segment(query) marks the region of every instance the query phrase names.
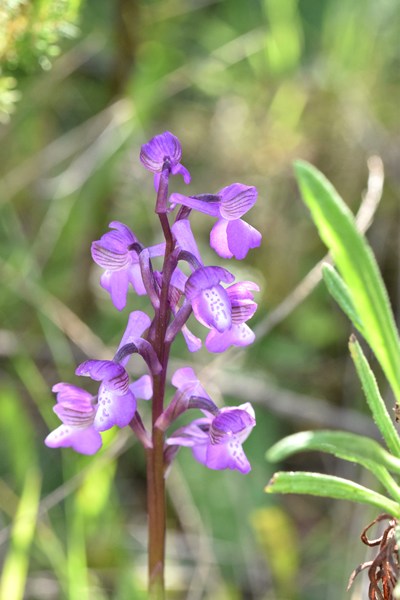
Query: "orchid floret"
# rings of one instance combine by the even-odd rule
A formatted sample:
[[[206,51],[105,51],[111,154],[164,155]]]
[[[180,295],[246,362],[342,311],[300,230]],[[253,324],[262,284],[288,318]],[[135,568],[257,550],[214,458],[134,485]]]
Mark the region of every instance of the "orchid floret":
[[[242,445],[249,435],[256,423],[254,410],[249,402],[236,407],[223,407],[215,417],[211,415],[198,419],[176,431],[172,436],[167,439],[167,444],[172,445],[191,447],[193,454],[197,461],[214,470],[233,469],[245,474],[251,470],[251,466],[243,450]]]
[[[234,280],[234,276],[228,271],[220,267],[203,267],[196,270],[189,278],[186,284],[185,289],[186,298],[191,302],[194,314],[199,322],[209,328],[214,328],[221,332],[225,331],[231,327],[231,305],[227,291],[220,284],[220,282],[230,283]]]
[[[257,199],[257,189],[253,186],[249,186],[239,183],[235,183],[221,189],[216,195],[209,195],[190,197],[179,194],[171,194],[170,199],[171,207],[180,204],[218,218],[210,233],[210,244],[217,254],[225,259],[234,257],[239,260],[245,258],[249,249],[257,247],[261,244],[261,233],[240,218],[253,207]]]
[[[146,169],[155,174],[155,188],[158,189],[160,174],[164,168],[168,167],[172,175],[181,174],[185,183],[189,185],[191,178],[189,171],[180,163],[182,152],[181,145],[178,138],[168,131],[164,133],[157,135],[141,147],[140,160]]]

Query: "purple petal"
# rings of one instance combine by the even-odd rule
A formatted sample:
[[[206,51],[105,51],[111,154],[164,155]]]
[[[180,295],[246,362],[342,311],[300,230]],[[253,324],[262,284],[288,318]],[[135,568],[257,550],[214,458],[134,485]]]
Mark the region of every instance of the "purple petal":
[[[88,360],[79,365],[75,372],[78,376],[87,376],[96,381],[103,381],[103,384],[107,389],[120,394],[124,394],[128,390],[129,382],[129,377],[123,366],[112,361],[104,360]]]
[[[137,239],[129,227],[122,223],[117,221],[114,221],[109,224],[111,231],[106,232],[96,243],[111,251],[118,253],[126,252],[131,244],[137,242]]]
[[[90,426],[93,422],[95,413],[94,402],[94,398],[87,392],[75,386],[65,383],[59,383],[53,386],[53,390],[57,395],[57,403],[53,409],[59,418],[65,425],[82,428]]]
[[[206,466],[207,464],[207,451],[208,447],[207,443],[199,443],[193,446],[192,447],[192,453],[195,459],[200,463]]]
[[[235,183],[222,189],[217,193],[221,200],[220,211],[221,217],[228,220],[234,220],[238,219],[251,209],[257,199],[257,192],[256,188],[252,186],[247,186],[239,183]]]
[[[102,439],[100,433],[92,427],[84,428],[76,428],[69,426],[63,424],[48,435],[45,440],[45,445],[51,448],[64,447],[71,447],[76,451],[82,454],[89,455],[95,454],[102,447]]]
[[[174,235],[180,248],[193,254],[202,265],[203,263],[196,242],[191,229],[189,219],[182,219],[175,222],[171,228]]]
[[[171,379],[171,383],[178,389],[185,389],[189,391],[191,395],[203,396],[209,398],[208,394],[206,393],[194,371],[191,367],[181,367],[175,371]]]
[[[93,422],[95,414],[95,409],[92,405],[81,407],[83,406],[77,406],[72,403],[65,402],[59,403],[54,406],[53,410],[64,424],[76,427],[89,427]]]
[[[140,159],[145,168],[155,173],[160,172],[166,159],[169,159],[171,166],[172,167],[178,164],[181,158],[181,145],[177,137],[168,131],[154,137],[148,142],[141,147]]]
[[[192,300],[197,295],[204,290],[206,290],[218,285],[221,281],[227,283],[232,283],[234,279],[234,276],[224,268],[215,266],[210,266],[197,269],[194,273],[191,274],[185,286],[185,293],[188,300]]]
[[[174,271],[171,280],[171,285],[173,286],[183,293],[185,289],[186,281],[187,283],[188,278],[181,270],[178,266]]]
[[[245,281],[239,282],[233,284],[226,289],[231,300],[231,302],[235,302],[236,300],[249,299],[253,300],[254,298],[253,291],[260,291],[259,287],[256,283],[249,281]]]
[[[137,239],[129,227],[122,223],[117,221],[113,221],[109,223],[109,227],[114,231],[109,232],[104,235],[102,239],[108,236],[113,236],[114,234],[116,240],[120,240],[121,244],[123,243],[126,248],[133,243],[137,242]]]
[[[202,343],[201,339],[194,335],[189,329],[186,325],[184,325],[181,330],[188,348],[189,352],[195,352],[202,348]]]
[[[253,407],[249,401],[238,406],[237,409],[247,412],[250,416],[252,420],[251,422],[254,427],[256,423],[255,416],[255,412]],[[223,412],[230,409],[228,408],[230,407],[225,407],[221,409],[221,412]],[[248,437],[246,436],[245,440]]]
[[[152,258],[162,256],[164,256],[165,252],[166,245],[164,241],[163,243],[158,244],[148,247],[147,249],[149,253],[149,257]]]
[[[222,408],[217,416],[213,420],[210,431],[210,436],[214,443],[219,443],[225,440],[230,436],[235,435],[242,442],[247,438],[251,430],[255,424],[254,411],[250,403],[246,403],[245,408],[237,407],[226,407]]]
[[[93,398],[91,394],[85,390],[81,388],[68,383],[61,382],[56,384],[52,387],[52,391],[57,394],[57,402],[71,404],[77,407],[80,407],[85,410],[92,407],[92,402]]]
[[[176,164],[178,165],[173,166],[171,170],[171,171],[173,175],[180,174],[183,178],[185,184],[189,184],[191,180],[191,176],[188,170],[181,164]]]
[[[231,222],[224,219],[219,219],[214,225],[210,233],[210,245],[218,255],[224,258],[229,259],[233,257],[233,254],[230,249],[228,243],[227,230],[228,224]]]
[[[245,258],[249,249],[252,248],[259,247],[262,239],[261,233],[256,229],[240,219],[234,221],[230,221],[227,227],[227,235],[228,245],[230,250],[236,259],[240,260]]]
[[[202,417],[176,430],[166,441],[166,445],[177,445],[189,447],[194,447],[198,445],[207,445],[209,442],[209,437],[207,432],[202,428],[208,428],[210,421],[210,417]]]
[[[152,378],[148,375],[143,375],[129,386],[130,391],[134,394],[135,397],[140,399],[147,400],[151,399],[153,392]]]
[[[127,272],[128,272],[128,280],[132,285],[135,291],[139,295],[146,295],[146,289],[144,285],[140,267],[139,263],[132,263],[129,268]]]
[[[103,235],[100,240],[92,242],[91,251],[93,259],[97,264],[106,269],[114,271],[121,269],[127,266],[131,260],[128,250],[131,244],[137,242],[137,239],[129,228],[122,223],[113,220],[109,225],[112,230]]]
[[[187,196],[177,193],[170,194],[169,201],[172,207],[178,204],[183,205],[198,211],[209,215],[215,217],[220,217],[220,203],[217,196],[211,196],[214,200],[210,202],[210,196],[205,196],[209,200]]]
[[[136,409],[136,398],[130,391],[123,395],[118,395],[108,388],[102,385],[100,387],[98,399],[98,409],[94,421],[94,426],[97,431],[105,431],[116,425],[122,428],[128,425],[135,413]]]
[[[240,219],[229,221],[220,218],[214,226],[210,234],[210,245],[216,251],[218,255],[224,258],[230,258],[234,257],[240,260],[246,257],[248,249],[258,247],[261,243],[262,236],[256,229]]]
[[[232,325],[239,325],[250,319],[256,311],[258,305],[252,300],[235,300],[232,304]]]
[[[198,381],[198,379],[194,371],[191,367],[183,367],[176,370],[171,379],[172,384],[179,389],[185,385],[194,383]]]
[[[246,323],[242,323],[238,325],[232,325],[230,329],[222,333],[212,329],[207,336],[205,343],[207,350],[211,352],[218,353],[223,352],[231,346],[240,346],[240,347],[249,345],[255,341],[255,333],[248,327]]]
[[[126,250],[120,253],[114,251],[106,248],[97,241],[94,241],[91,246],[91,254],[94,262],[103,268],[112,271],[116,271],[125,268],[130,262],[130,257]]]
[[[135,339],[142,337],[145,330],[149,328],[151,321],[150,317],[145,313],[141,311],[132,311],[129,316],[128,323],[119,345],[117,351],[123,346],[129,343],[134,343]],[[124,366],[129,361],[129,356],[119,362]]]
[[[120,271],[112,272],[110,279],[110,293],[112,301],[114,305],[118,310],[122,310],[126,307],[127,296],[129,284],[129,273],[125,269]]]

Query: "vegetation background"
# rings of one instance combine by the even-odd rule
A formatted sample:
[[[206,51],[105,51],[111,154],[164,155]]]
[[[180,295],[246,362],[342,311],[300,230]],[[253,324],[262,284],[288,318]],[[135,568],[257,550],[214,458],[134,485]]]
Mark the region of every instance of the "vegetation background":
[[[90,242],[100,237],[111,220],[125,221],[145,244],[157,242],[152,178],[138,163],[140,145],[156,134],[169,129],[180,138],[194,193],[213,192],[236,180],[259,188],[259,201],[248,218],[263,233],[263,244],[235,269],[238,276],[260,282],[259,309],[253,321],[259,335],[254,346],[216,358],[203,351],[189,358],[182,343],[176,350],[176,364],[192,361],[210,392],[232,404],[250,401],[255,404],[258,425],[244,447],[254,468],[250,475],[208,471],[183,449],[168,478],[169,505],[167,581],[170,599],[335,600],[364,597],[362,577],[349,593],[345,591],[351,569],[368,558],[358,536],[375,514],[365,507],[308,497],[270,497],[262,491],[276,467],[265,462],[265,451],[283,435],[307,428],[332,427],[375,435],[347,350],[350,326],[321,285],[281,322],[274,323],[275,310],[325,253],[295,185],[291,163],[296,158],[308,159],[326,174],[354,211],[359,206],[368,178],[367,159],[374,153],[381,157],[386,170],[384,197],[368,236],[385,277],[396,316],[400,308],[399,246],[400,12],[397,0],[246,0],[1,0],[0,5],[0,378],[0,600],[121,600],[146,598],[146,535],[145,468],[142,450],[126,432],[110,432],[104,450],[93,459],[45,448],[42,440],[57,423],[50,386],[61,380],[78,383],[73,370],[82,359],[110,357],[125,325],[126,313],[117,314],[98,284],[99,271],[90,258]],[[361,479],[356,467],[316,453],[294,457],[284,468],[315,470]],[[208,246],[208,222],[194,214],[200,246],[207,260],[217,260]],[[129,309],[146,307],[143,300],[131,296]],[[183,183],[173,180],[174,189],[183,191]]]

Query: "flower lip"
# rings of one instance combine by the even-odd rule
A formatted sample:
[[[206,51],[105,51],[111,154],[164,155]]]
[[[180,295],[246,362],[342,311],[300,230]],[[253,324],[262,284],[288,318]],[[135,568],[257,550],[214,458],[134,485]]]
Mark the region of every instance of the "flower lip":
[[[220,256],[224,258],[230,258],[234,257],[239,260],[245,258],[249,249],[258,247],[261,243],[262,237],[261,233],[256,229],[241,219],[229,219],[220,218],[214,225],[210,234],[210,245],[216,252]]]

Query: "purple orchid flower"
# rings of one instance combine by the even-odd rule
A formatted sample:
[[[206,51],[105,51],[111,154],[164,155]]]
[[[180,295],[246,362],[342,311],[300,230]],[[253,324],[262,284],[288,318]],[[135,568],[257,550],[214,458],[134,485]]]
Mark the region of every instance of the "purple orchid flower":
[[[98,400],[97,408],[93,423],[94,428],[98,431],[105,431],[116,425],[121,428],[127,426],[135,415],[136,409],[136,398],[150,399],[152,395],[152,380],[147,374],[130,384],[130,379],[125,367],[131,355],[127,354],[118,361],[102,360],[88,360],[82,363],[76,370],[76,375],[87,376],[96,381],[101,381],[97,396]],[[120,343],[117,353],[118,354],[130,344],[137,345],[149,344],[140,337],[149,326],[151,321],[147,314],[141,311],[132,311],[129,317],[127,326]]]
[[[215,195],[206,195],[195,197],[188,197],[178,193],[170,195],[170,202],[172,206],[180,204],[218,218],[210,234],[210,245],[220,257],[227,258],[234,257],[239,260],[244,259],[250,249],[260,246],[262,237],[259,231],[241,219],[246,212],[251,209],[257,199],[257,192],[256,187],[235,183],[222,189]]]
[[[214,470],[233,469],[245,474],[251,470],[251,466],[243,450],[242,445],[249,435],[256,422],[253,408],[248,402],[237,407],[224,407],[216,417],[209,416],[197,419],[188,425],[176,431],[166,442],[168,446],[183,446],[190,447],[195,459],[209,468]]]
[[[185,294],[188,301],[191,302],[193,311],[198,321],[209,328],[215,328],[218,332],[223,332],[227,330],[231,327],[232,320],[231,315],[231,303],[227,291],[220,284],[221,281],[227,283],[232,283],[234,277],[230,272],[223,268],[219,267],[208,266],[206,267],[201,267],[192,273],[188,279],[185,286]]]
[[[231,327],[222,333],[213,328],[209,333],[206,339],[205,345],[209,351],[217,353],[222,352],[231,346],[246,346],[252,344],[255,338],[255,334],[246,323],[253,315],[257,308],[252,291],[259,291],[259,287],[254,283],[249,281],[239,282],[230,286],[226,289],[231,305],[231,316],[232,320]]]
[[[82,454],[91,455],[97,452],[102,445],[102,439],[100,433],[94,426],[94,422],[96,411],[95,403],[96,398],[86,391],[73,385],[66,383],[59,383],[53,386],[52,391],[57,394],[57,403],[53,410],[63,423],[48,435],[45,440],[45,444],[51,448],[66,447],[71,447],[76,451]]]
[[[225,407],[219,410],[215,406],[206,392],[192,369],[188,367],[177,369],[171,381],[178,389],[173,401],[177,405],[182,403],[182,409],[190,405],[191,398],[196,397],[196,406],[200,408],[205,416],[195,420],[178,430],[166,440],[168,446],[183,446],[190,447],[195,458],[210,469],[235,469],[247,474],[252,468],[243,450],[242,445],[249,435],[256,423],[254,410],[249,402],[236,407]],[[179,415],[179,406],[175,406],[174,411]]]
[[[100,239],[93,242],[91,247],[92,259],[105,270],[100,280],[101,286],[110,293],[113,304],[118,310],[122,310],[126,305],[126,301],[129,284],[133,286],[138,295],[145,295],[146,291],[143,281],[137,251],[132,249],[133,244],[138,244],[138,240],[128,226],[114,220],[108,226],[113,230],[104,234]],[[159,256],[163,254],[165,249],[165,244],[160,244],[149,248],[149,256]]]
[[[129,387],[129,375],[123,366],[113,361],[105,360],[87,360],[80,365],[76,370],[76,374],[82,376],[87,376],[96,381],[101,381],[98,393],[98,405],[93,425],[97,431],[105,431],[116,425],[121,428],[127,426],[135,414],[136,408],[136,399]]]
[[[182,152],[181,145],[178,138],[168,131],[154,137],[148,142],[141,147],[140,159],[144,167],[155,174],[154,181],[155,189],[158,190],[161,173],[167,163],[172,175],[181,174],[185,183],[189,185],[191,178],[189,171],[180,163]]]

